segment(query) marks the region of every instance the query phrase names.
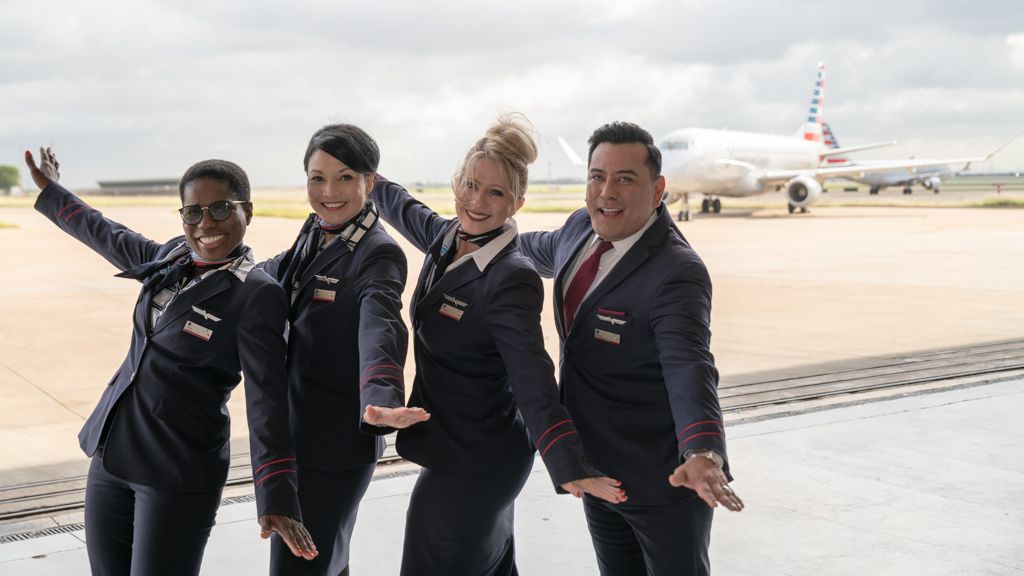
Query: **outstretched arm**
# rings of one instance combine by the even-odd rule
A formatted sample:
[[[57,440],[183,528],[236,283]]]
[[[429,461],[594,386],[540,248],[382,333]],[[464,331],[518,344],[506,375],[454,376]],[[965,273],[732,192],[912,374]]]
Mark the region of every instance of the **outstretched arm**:
[[[411,196],[403,186],[389,181],[378,173],[370,196],[377,207],[381,217],[421,251],[426,252],[435,239],[445,230],[450,221],[443,218],[426,205]]]
[[[662,284],[656,294],[652,317],[652,326],[663,376],[677,433],[677,451],[680,464],[669,479],[670,484],[677,487],[683,486],[694,490],[711,508],[721,504],[734,511],[742,510],[743,503],[728,485],[729,469],[723,422],[717,392],[718,374],[710,348],[711,281],[702,262],[692,261],[680,266]],[[720,456],[723,468],[709,458],[686,456],[711,451]]]
[[[59,184],[59,163],[52,149],[40,148],[40,162],[38,166],[31,152],[25,151],[25,160],[34,183],[42,190],[35,202],[35,209],[45,216],[61,229],[102,256],[122,272],[138,265],[155,259],[161,245],[146,238],[121,224],[105,218],[101,212],[93,208]]]
[[[540,319],[543,297],[542,283],[534,271],[521,267],[498,281],[499,289],[491,296],[487,309],[488,326],[507,372],[516,402],[538,451],[556,487],[579,496],[586,492],[612,503],[625,502],[627,497],[619,481],[604,476],[587,462],[574,425],[565,408],[559,401],[553,365],[544,348]]]

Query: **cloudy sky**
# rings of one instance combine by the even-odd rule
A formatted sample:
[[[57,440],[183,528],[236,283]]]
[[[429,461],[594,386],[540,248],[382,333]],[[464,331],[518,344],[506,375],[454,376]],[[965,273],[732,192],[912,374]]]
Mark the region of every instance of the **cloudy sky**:
[[[525,0],[474,2],[410,0],[347,1],[92,0],[4,0],[0,28],[0,163],[19,164],[25,147],[53,145],[61,157],[65,181],[75,187],[93,187],[97,179],[179,176],[193,161],[218,156],[241,163],[256,185],[303,185],[301,158],[310,134],[323,123],[345,121],[361,125],[379,141],[383,154],[381,172],[401,181],[446,181],[464,151],[499,112],[523,111],[541,132],[541,154],[532,177],[580,175],[561,153],[556,138],[562,134],[580,149],[592,128],[614,119],[635,120],[658,136],[676,128],[692,126],[793,134],[805,115],[818,61],[827,64],[825,115],[844,145],[896,138],[900,146],[873,155],[949,156],[984,154],[1024,126],[1024,12],[1018,0],[900,1]],[[1024,142],[1017,142],[985,168],[1024,169]]]

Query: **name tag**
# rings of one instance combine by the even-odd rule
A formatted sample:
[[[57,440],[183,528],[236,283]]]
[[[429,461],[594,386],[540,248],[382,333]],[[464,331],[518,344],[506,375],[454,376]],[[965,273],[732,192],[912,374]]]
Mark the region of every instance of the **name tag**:
[[[192,321],[187,321],[182,331],[205,341],[209,341],[212,336],[213,332],[211,329],[202,326]]]
[[[442,315],[457,321],[460,321],[464,313],[464,311],[457,308],[446,303],[443,303],[438,311]]]
[[[594,336],[595,339],[606,342],[616,345],[620,345],[621,335],[599,329],[595,329]]]
[[[313,301],[326,302],[334,302],[336,295],[336,291],[332,290],[318,289],[314,289],[313,296]]]

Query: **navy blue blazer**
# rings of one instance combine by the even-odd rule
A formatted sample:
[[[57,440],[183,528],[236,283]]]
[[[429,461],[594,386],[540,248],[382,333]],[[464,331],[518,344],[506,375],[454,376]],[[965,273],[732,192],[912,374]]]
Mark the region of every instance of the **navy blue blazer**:
[[[244,282],[228,271],[215,272],[175,298],[150,330],[151,293],[143,289],[134,308],[132,339],[126,358],[105,388],[99,402],[79,434],[81,448],[91,458],[105,437],[101,462],[109,472],[125,480],[162,489],[187,492],[212,491],[224,486],[229,466],[229,418],[226,402],[244,372],[251,455],[258,514],[284,514],[301,520],[296,493],[295,456],[288,428],[284,333],[287,310],[286,295],[272,278],[258,270],[251,270]],[[86,244],[121,271],[161,258],[185,240],[181,236],[161,245],[109,219],[58,184],[53,182],[40,193],[34,207],[68,234]]]
[[[432,414],[431,419],[398,432],[397,450],[404,457],[429,468],[461,474],[490,474],[528,458],[537,448],[555,485],[600,474],[584,460],[574,424],[559,401],[553,365],[544,348],[540,320],[543,298],[543,285],[534,267],[522,256],[513,240],[481,271],[473,260],[446,273],[430,288],[423,286],[429,267],[426,261],[414,293],[411,313],[414,332],[414,351],[417,370],[409,405],[422,407]],[[443,218],[409,195],[403,187],[379,178],[372,191],[382,217],[418,248],[426,253],[458,222]]]
[[[408,347],[408,332],[401,316],[401,297],[407,277],[407,263],[404,252],[377,221],[361,238],[353,251],[344,242],[336,241],[319,253],[298,278],[299,283],[290,307],[287,364],[291,413],[290,421],[300,465],[314,469],[340,471],[374,463],[382,455],[385,446],[383,435],[394,430],[365,424],[361,419],[366,406],[401,407],[405,402],[403,369]],[[287,251],[259,265],[272,276],[281,281],[280,263]],[[292,291],[292,286],[283,286],[287,293]]]
[[[717,394],[718,375],[710,349],[711,282],[704,264],[673,223],[663,204],[655,222],[581,303],[570,331],[566,334],[561,312],[565,277],[577,253],[584,247],[593,232],[589,215],[584,208],[572,214],[561,228],[550,232],[532,232],[521,234],[521,249],[544,277],[554,277],[555,317],[561,340],[560,383],[562,399],[577,424],[588,461],[623,483],[631,504],[653,504],[692,498],[692,491],[670,487],[667,479],[689,450],[712,449],[727,458],[723,424]]]

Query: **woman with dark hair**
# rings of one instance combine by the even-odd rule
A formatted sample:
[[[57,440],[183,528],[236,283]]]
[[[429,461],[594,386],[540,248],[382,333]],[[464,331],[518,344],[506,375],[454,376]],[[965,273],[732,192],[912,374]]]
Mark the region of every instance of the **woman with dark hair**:
[[[273,279],[254,268],[253,256],[242,240],[252,216],[248,178],[239,166],[223,160],[206,160],[190,167],[179,184],[184,235],[160,244],[108,219],[59,184],[58,163],[51,149],[40,149],[41,165],[26,151],[26,161],[33,181],[41,190],[34,207],[66,232],[101,255],[121,271],[118,276],[139,280],[143,284],[134,314],[130,350],[79,435],[80,446],[91,459],[86,488],[85,527],[88,554],[93,575],[137,574],[179,576],[199,573],[204,550],[214,523],[229,465],[229,420],[226,401],[244,373],[251,453],[258,519],[264,539],[277,531],[293,554],[309,560],[317,553],[302,523],[296,493],[295,457],[287,420],[284,331],[287,311],[286,296]]]
[[[411,303],[417,373],[409,404],[431,412],[430,421],[399,431],[397,449],[402,456],[422,466],[408,509],[401,572],[402,576],[449,574],[473,576],[505,576],[517,574],[513,538],[514,502],[532,469],[535,451],[539,451],[556,488],[581,496],[583,491],[613,503],[627,499],[616,480],[604,477],[586,462],[573,424],[559,400],[552,363],[545,350],[540,322],[544,290],[536,270],[519,252],[514,214],[523,205],[527,184],[527,167],[538,153],[530,124],[518,114],[501,117],[467,153],[453,180],[457,219],[445,219],[409,195],[403,187],[379,178],[372,192],[384,219],[427,255]]]
[[[403,368],[407,350],[408,333],[399,313],[407,272],[405,253],[383,229],[373,202],[367,199],[379,161],[379,150],[373,139],[360,128],[345,124],[325,125],[312,136],[304,158],[308,198],[312,211],[291,248],[261,265],[283,286],[290,299],[287,366],[292,430],[298,456],[298,484],[303,519],[320,549],[320,557],[311,562],[296,562],[279,542],[272,547],[271,573],[277,575],[310,574],[329,576],[348,573],[349,547],[359,505],[384,447],[383,434],[430,418],[422,408],[405,408]]]

